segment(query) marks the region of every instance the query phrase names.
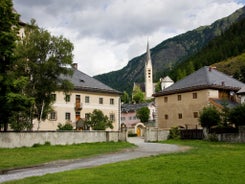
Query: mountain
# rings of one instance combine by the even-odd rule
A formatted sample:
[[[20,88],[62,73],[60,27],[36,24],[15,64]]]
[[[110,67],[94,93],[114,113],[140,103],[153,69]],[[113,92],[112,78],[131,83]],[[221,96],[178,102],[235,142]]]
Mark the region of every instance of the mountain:
[[[245,48],[245,18],[244,18],[234,23],[220,35],[211,40],[207,45],[203,47],[200,51],[186,59],[186,60],[182,62],[177,64],[174,68],[169,74],[173,80],[178,80],[198,69],[204,66],[208,66],[213,64],[219,67],[225,74],[232,75],[237,78],[241,80],[239,76],[244,76],[245,70],[245,62],[244,58]],[[214,64],[221,61],[224,61],[218,64]]]
[[[203,48],[212,40],[216,37],[220,35],[232,25],[245,17],[245,6],[235,12],[229,16],[222,19],[216,21],[212,24],[208,26],[203,26],[193,30],[166,40],[162,42],[155,47],[151,49],[151,56],[153,65],[154,77],[155,82],[161,77],[167,74],[173,67],[199,52]],[[120,91],[126,91],[131,92],[132,88],[134,82],[143,82],[144,78],[144,70],[145,54],[136,57],[129,61],[127,65],[123,68],[119,70],[95,76],[94,77],[107,85]]]

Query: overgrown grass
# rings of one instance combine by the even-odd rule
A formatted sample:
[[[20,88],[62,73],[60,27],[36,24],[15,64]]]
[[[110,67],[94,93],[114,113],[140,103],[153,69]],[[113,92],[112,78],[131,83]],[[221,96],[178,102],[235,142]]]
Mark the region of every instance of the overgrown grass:
[[[69,145],[64,146],[60,145],[55,146],[45,145],[36,145],[32,147],[26,148],[28,147],[20,148],[14,148],[10,149],[0,148],[0,170],[31,166],[43,163],[57,160],[70,159],[74,159],[88,157],[96,155],[110,152],[114,152],[124,148],[132,147],[134,145],[124,142],[117,142],[119,143],[112,142],[107,143],[89,143]]]
[[[174,184],[194,184],[198,183],[209,184],[242,184],[245,180],[245,144],[213,143],[214,142],[196,141],[169,141],[166,143],[172,143],[184,145],[188,145],[194,147],[190,151],[183,153],[178,153],[155,156],[116,163],[88,169],[82,169],[53,174],[48,174],[42,177],[33,177],[8,183],[28,184],[45,183],[51,183],[74,184],[78,183],[93,184],[99,184],[103,183],[108,184],[135,184],[139,183],[147,184],[152,183],[157,184],[161,183]]]

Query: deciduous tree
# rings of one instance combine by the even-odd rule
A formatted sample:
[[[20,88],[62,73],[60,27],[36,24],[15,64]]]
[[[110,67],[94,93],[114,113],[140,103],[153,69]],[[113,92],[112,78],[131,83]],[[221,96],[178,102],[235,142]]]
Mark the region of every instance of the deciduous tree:
[[[36,25],[34,20],[32,20],[30,26],[27,27],[25,31],[25,35],[24,39],[17,43],[17,47],[15,53],[19,63],[18,68],[26,77],[29,77],[28,91],[25,92],[36,100],[32,109],[32,114],[39,120],[38,129],[41,121],[47,118],[47,116],[51,109],[51,105],[54,99],[52,97],[52,93],[59,90],[65,91],[69,91],[71,88],[71,83],[60,76],[68,75],[72,74],[71,66],[73,57],[72,53],[73,49],[73,44],[68,40],[62,36],[52,36],[46,29],[40,28]]]
[[[136,113],[136,117],[139,118],[142,123],[148,122],[150,113],[150,111],[148,107],[143,107],[139,109],[138,109]]]
[[[90,113],[88,117],[85,121],[86,124],[90,126],[93,130],[105,130],[106,128],[110,128],[112,129],[113,127],[112,122],[113,121],[109,120],[108,116],[104,115],[102,111],[97,109],[96,109],[91,113]]]

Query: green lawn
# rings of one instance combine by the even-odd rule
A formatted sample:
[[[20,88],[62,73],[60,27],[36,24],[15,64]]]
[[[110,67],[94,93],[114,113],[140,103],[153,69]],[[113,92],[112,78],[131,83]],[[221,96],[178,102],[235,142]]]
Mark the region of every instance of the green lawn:
[[[52,184],[65,183],[102,184],[100,183],[109,184],[136,184],[140,183],[147,184],[152,183],[157,184],[161,183],[174,184],[198,184],[202,183],[207,184],[242,184],[245,180],[245,144],[214,143],[203,141],[169,141],[166,143],[172,143],[184,145],[188,145],[194,147],[190,151],[183,153],[179,153],[155,156],[116,163],[88,169],[82,169],[53,174],[48,174],[42,177],[33,177],[22,180],[14,181],[9,183],[27,184],[46,183]]]
[[[134,145],[124,142],[117,142],[119,143],[112,142],[107,143],[91,143],[77,144],[64,146],[60,145],[56,146],[52,146],[44,145],[36,147],[12,148],[10,149],[0,148],[0,170],[16,168],[22,167],[31,166],[43,163],[57,160],[72,159],[88,157],[96,155],[110,152],[114,152],[122,149],[131,147]]]

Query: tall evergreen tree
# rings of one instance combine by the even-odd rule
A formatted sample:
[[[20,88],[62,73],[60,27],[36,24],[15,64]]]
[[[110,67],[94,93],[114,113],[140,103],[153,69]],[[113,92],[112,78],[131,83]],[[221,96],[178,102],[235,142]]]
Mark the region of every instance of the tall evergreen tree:
[[[13,52],[17,38],[19,20],[19,16],[13,9],[13,5],[12,0],[1,0],[0,3],[0,105],[0,127],[4,126],[4,131],[7,131],[8,125],[9,116],[11,115],[11,110],[12,108],[9,102],[6,98],[11,91],[11,87],[13,83],[13,81],[9,77],[9,73],[11,70],[12,65],[14,62]]]

